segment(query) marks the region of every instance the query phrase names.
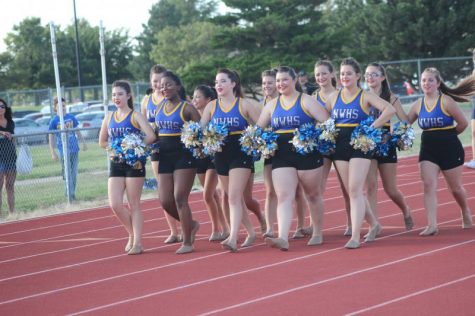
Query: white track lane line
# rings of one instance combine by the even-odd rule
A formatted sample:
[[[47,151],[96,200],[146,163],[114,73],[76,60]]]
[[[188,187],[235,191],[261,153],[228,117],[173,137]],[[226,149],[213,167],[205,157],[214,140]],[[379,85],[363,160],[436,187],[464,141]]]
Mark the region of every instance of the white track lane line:
[[[376,305],[370,306],[366,308],[353,312],[344,315],[346,316],[352,316],[360,314],[376,309],[383,307],[390,304],[404,300],[423,294],[440,289],[445,287],[465,281],[475,277],[475,273],[467,276],[447,282],[422,290],[411,293],[407,295],[403,296],[387,301],[381,303]]]
[[[322,280],[297,287],[291,288],[287,290],[275,293],[271,295],[264,296],[247,301],[241,303],[207,312],[199,315],[209,315],[216,314],[243,306],[272,298],[323,284],[333,281],[351,277],[358,274],[371,271],[396,264],[414,259],[420,257],[428,255],[475,242],[475,238],[467,241],[421,253],[385,263],[333,277]],[[88,309],[72,313],[67,315],[79,315],[105,309],[111,307],[140,300],[170,292],[180,290],[187,288],[238,275],[282,264],[283,263],[276,263],[270,265],[251,269],[209,279],[173,288],[155,292],[125,300]],[[324,252],[334,251],[338,249],[342,249],[342,247],[329,250]],[[289,262],[296,261],[294,260],[286,260]]]
[[[343,249],[343,247],[336,247],[330,249],[293,258],[240,271],[235,273],[227,274],[189,284],[182,285],[177,287],[163,290],[127,300],[106,305],[108,306],[119,305],[123,303],[175,291],[190,287],[208,283],[219,280],[247,273],[270,268],[322,255]],[[197,258],[190,259],[177,262],[155,267],[145,269],[101,279],[73,285],[61,288],[43,292],[4,301],[0,301],[0,306],[42,296],[49,295],[73,289],[118,279],[124,277],[128,277],[139,274],[158,270],[174,266],[210,258],[216,256],[229,254],[230,253],[227,251],[217,253]],[[378,238],[379,239],[384,239],[409,233],[409,231],[405,231]],[[460,220],[461,219],[453,219],[439,224],[445,224]],[[452,201],[444,204],[449,204],[456,203]]]

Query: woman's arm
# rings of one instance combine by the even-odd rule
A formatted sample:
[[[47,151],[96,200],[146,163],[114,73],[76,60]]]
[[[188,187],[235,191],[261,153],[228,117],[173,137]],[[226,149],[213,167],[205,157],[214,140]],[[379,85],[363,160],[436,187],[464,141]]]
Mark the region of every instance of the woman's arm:
[[[396,114],[399,120],[402,121],[408,121],[408,117],[403,108],[399,98],[393,94],[391,94],[391,103],[395,109],[396,110]]]
[[[408,114],[407,115],[409,124],[413,124],[417,119],[418,117],[419,109],[420,99],[411,104],[410,110]]]
[[[107,127],[108,129],[108,123],[110,120],[111,114],[112,116],[114,112],[110,112],[112,113],[108,113],[104,118],[101,127],[99,135],[99,146],[105,149],[106,148],[108,147],[108,132]]]
[[[317,120],[318,122],[322,122],[326,121],[329,117],[329,112],[317,102],[315,98],[305,94],[303,94],[302,97],[303,102],[303,106],[307,112],[311,114],[313,118]]]
[[[390,103],[386,101],[374,94],[366,91],[364,94],[364,106],[368,107],[372,106],[377,109],[381,112],[380,116],[376,119],[372,125],[376,128],[382,127],[385,123],[389,121],[396,112],[394,108]]]
[[[195,107],[189,103],[187,102],[185,106],[184,113],[184,115],[185,121],[189,121],[200,122],[201,117],[199,113]]]
[[[271,122],[272,111],[273,111],[277,99],[273,99],[266,104],[261,112],[256,124],[260,127],[262,128],[266,128]]]
[[[243,108],[245,116],[249,119],[250,119],[252,124],[256,124],[259,118],[261,112],[261,108],[258,102],[254,100],[247,98],[243,98],[242,103]]]
[[[442,95],[442,99],[441,101],[444,107],[445,111],[453,117],[456,123],[457,123],[455,127],[457,134],[461,134],[467,127],[468,125],[468,121],[459,106],[451,97],[446,95]]]
[[[206,106],[201,117],[200,121],[200,125],[203,127],[204,127],[208,124],[211,119],[212,113],[214,106],[215,100],[211,100]]]
[[[139,126],[141,131],[145,134],[144,143],[148,145],[153,143],[156,139],[156,137],[155,133],[150,125],[142,114],[138,112],[135,112],[134,118],[136,122]]]

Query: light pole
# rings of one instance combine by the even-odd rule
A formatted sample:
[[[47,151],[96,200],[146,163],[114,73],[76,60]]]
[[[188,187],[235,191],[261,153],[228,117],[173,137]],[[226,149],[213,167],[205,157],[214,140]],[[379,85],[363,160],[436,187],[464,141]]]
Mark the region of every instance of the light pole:
[[[73,0],[74,15],[75,31],[75,35],[76,39],[75,43],[76,53],[77,75],[77,82],[80,92],[80,97],[81,101],[84,101],[84,97],[83,92],[81,86],[81,68],[80,61],[79,44],[78,25],[76,11],[76,7],[75,0]]]

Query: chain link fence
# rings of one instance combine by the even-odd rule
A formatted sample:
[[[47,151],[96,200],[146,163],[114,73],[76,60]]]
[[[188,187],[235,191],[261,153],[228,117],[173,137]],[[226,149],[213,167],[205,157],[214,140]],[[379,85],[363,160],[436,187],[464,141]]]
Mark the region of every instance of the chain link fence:
[[[15,195],[15,212],[30,212],[40,209],[51,209],[60,206],[61,210],[65,209],[69,202],[75,205],[79,202],[101,200],[101,205],[107,202],[108,159],[105,150],[98,146],[98,138],[99,128],[95,127],[79,129],[85,138],[87,146],[85,152],[82,147],[78,154],[78,164],[76,180],[76,186],[73,199],[65,188],[73,183],[66,184],[66,178],[72,181],[72,176],[64,177],[63,168],[60,160],[54,161],[49,148],[48,139],[51,132],[45,131],[38,133],[27,132],[19,123],[15,128],[14,145],[14,151],[8,150],[4,141],[0,139],[0,158],[13,161],[17,171],[14,187]],[[395,93],[399,94],[404,103],[411,102],[420,96],[419,89],[419,74],[425,67],[435,67],[439,69],[445,81],[449,84],[455,85],[460,79],[470,74],[473,68],[471,57],[456,57],[455,58],[421,59],[398,61],[384,62],[392,89]],[[22,112],[22,105],[40,105],[51,108],[55,90],[50,89],[32,90],[0,92],[0,97],[4,98],[9,105],[13,105],[13,112]],[[63,92],[68,104],[78,100],[102,100],[102,86],[91,86],[89,87],[63,88]],[[135,100],[138,104],[149,87],[148,83],[133,83]],[[2,189],[2,196],[1,207],[4,217],[8,210],[6,189]],[[464,133],[462,142],[468,145],[470,141],[470,131]],[[152,190],[145,190],[145,197],[155,197],[156,193]],[[469,117],[471,110],[470,104],[463,108],[465,115]],[[147,164],[147,178],[152,179],[153,175],[149,164]],[[61,133],[71,133],[77,130],[70,130],[66,132],[56,132],[55,137],[61,137]],[[405,82],[409,82],[412,92],[406,87]],[[417,148],[413,148],[412,154],[417,153]]]

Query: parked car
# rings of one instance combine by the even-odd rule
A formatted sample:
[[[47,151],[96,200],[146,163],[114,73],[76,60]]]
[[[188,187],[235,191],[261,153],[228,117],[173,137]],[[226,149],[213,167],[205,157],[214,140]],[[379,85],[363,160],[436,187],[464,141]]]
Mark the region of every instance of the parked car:
[[[102,104],[95,104],[90,106],[82,112],[86,113],[91,112],[104,111],[104,105]],[[108,107],[108,111],[114,111],[116,110],[116,106],[113,104],[109,104]]]
[[[76,115],[76,119],[78,120],[79,124],[78,128],[88,128],[81,131],[84,138],[89,139],[94,138],[94,139],[98,137],[100,128],[101,128],[102,122],[104,118],[104,111],[95,111],[93,112],[88,112]]]
[[[14,118],[23,118],[25,115],[33,113],[37,113],[37,111],[29,110],[18,110],[14,109],[12,112],[13,119]]]
[[[33,144],[42,143],[46,143],[48,140],[48,134],[47,136],[48,127],[40,125],[34,121],[29,119],[19,118],[14,118],[15,126],[15,136],[26,135],[18,138],[18,142],[21,143]]]
[[[48,129],[49,125],[49,124],[51,120],[51,116],[43,116],[43,117],[36,119],[35,122],[41,126],[46,126]]]
[[[40,112],[32,112],[34,113],[30,113],[22,117],[25,119],[29,119],[35,121],[35,120],[44,116],[44,114]]]

